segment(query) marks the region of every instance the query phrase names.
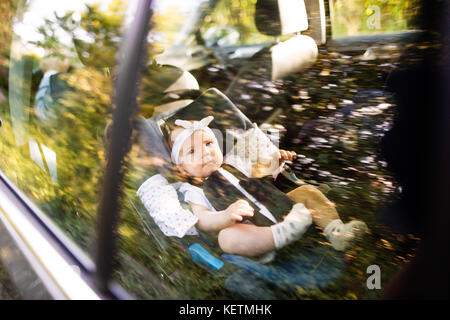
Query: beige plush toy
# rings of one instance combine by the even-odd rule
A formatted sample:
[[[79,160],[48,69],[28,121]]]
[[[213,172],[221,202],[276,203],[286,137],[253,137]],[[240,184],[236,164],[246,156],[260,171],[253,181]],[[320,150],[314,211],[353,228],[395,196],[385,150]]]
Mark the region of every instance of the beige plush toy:
[[[235,165],[249,177],[253,177],[257,178],[269,175],[274,175],[274,178],[278,174],[281,166],[279,162],[280,158],[278,149],[261,129],[254,122],[254,127],[243,132],[241,131],[231,131],[230,133],[235,137],[237,141],[234,147],[226,156],[226,162],[231,165]]]

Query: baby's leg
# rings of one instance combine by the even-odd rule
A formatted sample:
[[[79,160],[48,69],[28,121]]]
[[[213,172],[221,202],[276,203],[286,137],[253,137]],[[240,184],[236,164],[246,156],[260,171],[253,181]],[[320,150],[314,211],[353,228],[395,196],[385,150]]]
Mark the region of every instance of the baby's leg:
[[[270,227],[261,227],[250,224],[241,223],[237,223],[227,228],[223,229],[219,232],[218,239],[219,245],[224,252],[230,254],[234,254],[246,256],[257,256],[266,253],[275,249],[274,239]]]
[[[332,221],[340,218],[335,206],[321,191],[314,187],[309,185],[304,185],[306,186],[301,186],[288,193],[287,192],[287,196],[296,203],[303,203],[310,212],[312,216],[314,223],[323,229]]]
[[[268,227],[259,227],[252,224],[236,224],[219,232],[219,244],[224,252],[248,256],[254,256],[263,254],[276,249],[280,249],[302,237],[310,225],[312,221],[310,213],[303,204],[296,204],[282,222]]]
[[[287,194],[295,203],[303,203],[310,212],[314,223],[323,229],[325,235],[335,249],[340,251],[344,251],[352,246],[356,240],[361,239],[368,229],[367,226],[364,222],[357,220],[353,220],[344,224],[341,220],[334,204],[320,191],[312,186],[301,186],[292,191]]]

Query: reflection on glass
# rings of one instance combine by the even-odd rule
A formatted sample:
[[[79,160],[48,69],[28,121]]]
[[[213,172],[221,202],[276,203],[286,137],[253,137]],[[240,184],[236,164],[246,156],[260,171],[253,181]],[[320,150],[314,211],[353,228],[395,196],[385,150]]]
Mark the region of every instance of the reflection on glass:
[[[66,233],[86,251],[92,247],[95,216],[99,199],[98,192],[105,162],[105,133],[111,110],[111,98],[117,52],[122,36],[124,17],[130,14],[125,1],[35,1],[19,2],[13,29],[9,66],[9,89],[7,101],[2,102],[1,117],[4,121],[1,148],[8,156],[1,159],[0,166],[3,172]]]
[[[332,31],[333,37],[354,36],[387,33],[403,32],[417,28],[415,18],[419,9],[420,1],[416,0],[384,1],[371,1],[370,3],[362,0],[331,0],[330,7],[332,23]]]
[[[157,11],[151,37],[157,41],[156,46],[149,48],[152,58],[163,49],[169,53],[177,34],[189,34],[175,46],[177,55],[163,62],[172,65],[162,67],[155,64],[146,67],[138,100],[142,108],[136,123],[135,139],[127,159],[127,171],[123,185],[122,222],[119,229],[120,243],[119,267],[114,278],[138,298],[216,298],[365,299],[380,298],[381,291],[367,287],[368,267],[376,265],[382,270],[381,285],[382,289],[401,264],[412,257],[420,239],[412,234],[397,234],[379,222],[379,214],[389,202],[399,196],[398,183],[386,168],[386,163],[377,156],[378,140],[389,128],[394,116],[395,104],[391,96],[383,91],[385,77],[397,65],[402,46],[384,38],[382,44],[390,52],[376,55],[372,60],[363,57],[364,47],[348,52],[320,46],[317,62],[301,72],[292,74],[281,80],[273,81],[265,73],[266,65],[258,65],[251,56],[242,55],[242,70],[233,63],[233,55],[239,50],[246,50],[245,42],[238,43],[236,48],[208,54],[204,34],[210,27],[230,26],[239,27],[241,39],[264,41],[252,32],[254,1],[221,1],[207,1],[212,8],[202,7],[203,12],[188,8],[191,2],[178,6],[171,2],[159,1],[166,10]],[[324,190],[329,189],[326,197],[335,205],[341,219],[346,222],[356,219],[365,221],[371,231],[362,242],[345,252],[336,251],[320,229],[311,227],[295,245],[280,252],[273,262],[250,260],[240,254],[226,260],[209,236],[167,236],[159,226],[141,192],[149,178],[162,174],[171,185],[179,181],[170,164],[170,150],[164,142],[165,124],[175,111],[183,119],[199,120],[211,114],[220,119],[223,127],[239,127],[232,110],[218,109],[217,100],[204,104],[205,112],[199,115],[187,111],[181,116],[183,108],[189,103],[181,87],[178,92],[165,92],[176,79],[174,65],[190,70],[203,93],[211,87],[219,87],[223,93],[228,88],[227,96],[235,106],[268,135],[278,138],[280,149],[295,150],[298,156],[290,167],[298,178]],[[377,11],[372,7],[363,21],[363,29],[378,30]],[[381,26],[386,32],[407,30],[411,25],[384,25],[385,7],[380,5]],[[284,193],[295,186],[281,174],[275,185]],[[200,243],[210,254],[224,263],[222,267],[212,258],[204,265],[199,257],[206,254],[195,243]],[[192,19],[175,19],[171,12],[181,12]],[[192,210],[183,200],[178,193],[179,206],[184,210]],[[400,1],[398,7],[414,8],[414,3]],[[167,195],[164,205],[178,204]],[[189,97],[193,101],[201,95],[197,92]],[[170,34],[172,40],[158,41]],[[351,9],[361,10],[355,2]],[[339,28],[339,22],[332,20],[335,28]],[[414,18],[414,11],[408,11],[409,17]],[[228,197],[224,192],[217,200]],[[234,14],[239,6],[241,15]],[[183,101],[178,106],[169,103]],[[256,52],[264,48],[255,46]]]
[[[317,61],[309,68],[274,82],[265,73],[267,66],[253,64],[248,75],[232,63],[237,56],[244,67],[248,67],[253,55],[274,39],[254,31],[254,1],[155,1],[154,27],[148,38],[151,64],[146,65],[138,100],[142,110],[136,122],[135,139],[126,161],[128,169],[123,183],[122,214],[115,279],[138,298],[250,298],[335,299],[378,298],[381,292],[366,287],[367,267],[377,265],[382,271],[382,288],[402,263],[411,259],[420,239],[411,234],[396,234],[378,221],[378,214],[389,201],[399,196],[400,188],[377,155],[378,139],[391,127],[395,104],[383,90],[385,76],[395,68],[402,46],[385,41],[383,45],[388,54],[357,48],[356,52],[335,52],[333,48],[321,47]],[[130,5],[122,1],[87,2],[52,2],[51,8],[42,5],[43,1],[33,1],[20,4],[15,23],[9,61],[9,89],[0,105],[3,120],[1,150],[6,156],[0,159],[1,170],[85,250],[90,248],[100,185],[105,161],[105,143],[110,121],[112,84],[117,71],[114,67],[123,27],[132,20]],[[198,262],[203,251],[192,245],[201,241],[209,253],[225,262],[222,254],[207,237],[169,237],[164,234],[136,193],[148,178],[158,174],[165,174],[171,184],[178,180],[176,175],[168,175],[172,169],[166,147],[161,141],[166,113],[173,112],[199,98],[199,87],[203,92],[211,87],[232,88],[226,93],[235,107],[270,136],[278,137],[281,149],[295,150],[298,156],[291,169],[299,178],[315,186],[328,185],[330,189],[326,196],[335,204],[343,221],[364,220],[372,230],[364,242],[343,253],[333,249],[319,229],[310,228],[295,246],[279,253],[273,262],[249,260],[240,255],[233,256],[219,269],[214,262],[207,265]],[[403,31],[414,27],[409,22],[414,16],[415,1],[381,2],[365,9],[361,1],[333,1],[333,36]],[[207,48],[203,37],[210,28],[229,26],[239,31],[239,41],[233,31],[231,42],[237,50],[220,50],[228,46]],[[237,126],[232,109],[217,112],[224,127]],[[170,66],[161,67],[152,61],[163,50],[171,57]],[[277,180],[277,186],[283,193],[293,188],[291,180]],[[205,116],[216,111],[217,102],[205,103]],[[187,68],[193,75],[179,82]],[[183,210],[193,210],[185,203],[179,202]],[[393,11],[392,19],[387,19],[386,11]]]
[[[45,171],[45,168],[43,160],[41,156],[38,144],[34,139],[30,139],[29,142],[29,150],[31,159],[38,164],[41,169]]]

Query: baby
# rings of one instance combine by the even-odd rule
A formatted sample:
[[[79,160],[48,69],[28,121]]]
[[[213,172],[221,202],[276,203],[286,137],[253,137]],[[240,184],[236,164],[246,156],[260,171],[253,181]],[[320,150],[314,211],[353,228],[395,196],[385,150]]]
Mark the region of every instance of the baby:
[[[287,194],[293,204],[289,212],[285,213],[284,219],[276,219],[263,203],[257,200],[239,184],[239,179],[228,170],[223,168],[224,158],[215,135],[208,126],[214,117],[210,116],[198,121],[175,120],[177,127],[171,132],[170,139],[172,151],[171,156],[173,162],[184,176],[205,181],[217,173],[241,192],[243,198],[235,201],[219,212],[212,203],[214,199],[207,197],[202,189],[187,182],[182,183],[179,190],[184,196],[185,201],[189,203],[194,214],[198,218],[195,226],[202,230],[218,232],[218,242],[221,249],[227,253],[248,256],[256,256],[280,249],[302,237],[313,220],[322,229],[334,248],[338,250],[344,250],[350,246],[355,239],[361,236],[367,228],[364,222],[354,221],[345,224],[341,221],[333,204],[316,188],[309,186],[301,186]],[[246,219],[253,217],[255,213],[255,205],[261,213],[272,221],[271,225],[256,226]],[[293,152],[280,151],[279,158],[286,160],[292,160],[295,156]]]

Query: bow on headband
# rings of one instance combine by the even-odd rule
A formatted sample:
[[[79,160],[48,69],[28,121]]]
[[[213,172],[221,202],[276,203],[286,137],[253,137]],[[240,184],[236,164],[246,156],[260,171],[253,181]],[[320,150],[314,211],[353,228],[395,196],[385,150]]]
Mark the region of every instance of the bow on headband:
[[[184,120],[177,119],[175,122],[175,125],[181,126],[185,128],[185,129],[192,130],[192,132],[202,129],[206,127],[211,123],[214,118],[213,116],[207,116],[201,120],[192,122]]]
[[[213,136],[213,133],[208,126],[214,118],[213,116],[207,116],[201,120],[193,122],[177,119],[174,124],[182,127],[186,129],[180,133],[176,138],[173,145],[171,153],[171,158],[174,164],[178,166],[178,159],[181,148],[185,140],[191,136],[195,131],[200,130],[204,130],[209,131]]]

